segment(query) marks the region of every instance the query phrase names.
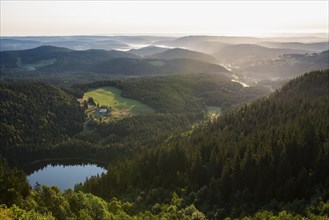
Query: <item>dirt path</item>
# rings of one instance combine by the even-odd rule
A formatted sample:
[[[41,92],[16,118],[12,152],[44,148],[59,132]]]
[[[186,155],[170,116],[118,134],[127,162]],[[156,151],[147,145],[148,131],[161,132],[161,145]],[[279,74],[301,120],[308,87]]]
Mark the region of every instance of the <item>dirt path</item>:
[[[83,131],[86,131],[88,127],[89,122],[90,124],[91,119],[89,118],[85,123],[84,121],[83,127]]]

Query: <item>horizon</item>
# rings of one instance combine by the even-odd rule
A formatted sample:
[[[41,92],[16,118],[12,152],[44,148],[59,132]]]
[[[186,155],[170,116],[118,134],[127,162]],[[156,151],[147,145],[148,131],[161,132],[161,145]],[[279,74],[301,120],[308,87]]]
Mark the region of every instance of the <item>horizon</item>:
[[[1,37],[12,36],[130,36],[182,36],[191,35],[214,36],[281,37],[285,35],[311,35],[315,33],[328,36],[329,25],[328,20],[328,1],[267,1],[263,2],[251,1],[174,1],[158,1],[154,2],[146,1],[98,1],[94,2],[88,1],[71,1],[67,2],[61,1],[57,2],[53,1],[15,1],[1,0]]]
[[[321,32],[323,33],[305,33],[299,32],[301,33],[276,33],[265,35],[233,35],[227,34],[229,35],[221,34],[223,35],[209,34],[204,34],[182,33],[183,34],[175,33],[162,33],[164,34],[156,33],[116,33],[110,34],[112,33],[106,34],[75,34],[69,35],[71,34],[65,35],[0,35],[0,38],[14,38],[35,37],[135,37],[133,36],[140,37],[170,37],[174,38],[189,37],[221,37],[244,38],[244,37],[251,38],[261,38],[259,39],[267,38],[271,39],[276,38],[280,39],[301,38],[316,38],[323,39],[325,38],[329,40],[329,33]]]

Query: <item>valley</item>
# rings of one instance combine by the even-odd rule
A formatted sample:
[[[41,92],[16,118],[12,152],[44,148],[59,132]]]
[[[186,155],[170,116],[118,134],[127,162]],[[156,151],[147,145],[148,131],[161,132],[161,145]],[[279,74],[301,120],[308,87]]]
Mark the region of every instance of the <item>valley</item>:
[[[106,86],[108,87],[103,87],[87,91],[84,95],[83,100],[88,100],[88,98],[93,98],[94,102],[99,106],[103,106],[107,108],[109,112],[109,116],[112,118],[117,118],[117,119],[126,117],[138,114],[145,114],[155,112],[152,108],[138,101],[131,99],[126,98],[121,96],[123,90],[110,86]],[[93,111],[88,113],[89,116],[91,114],[95,116],[96,111],[91,110]]]
[[[0,0],[0,220],[329,220],[329,1],[321,0],[268,1],[240,0],[236,1],[166,0],[156,1],[134,0],[76,0],[72,1]]]
[[[114,38],[121,51],[96,48],[104,38],[88,37],[95,43],[85,44],[83,39],[73,44],[63,41],[61,45],[70,44],[66,49],[54,41],[49,46],[38,43],[38,47],[20,48],[19,43],[23,38],[15,39],[15,50],[1,51],[0,74],[0,141],[0,203],[7,205],[0,208],[0,215],[18,215],[12,213],[22,213],[29,219],[217,219],[233,218],[260,219],[284,217],[288,219],[313,218],[325,218],[328,213],[328,134],[328,54],[325,43],[303,43],[273,42],[268,39],[231,37],[191,36],[173,38],[137,37],[133,39],[144,45],[166,45],[161,48],[153,46],[131,49],[132,39],[123,37]],[[6,37],[2,47],[11,48]],[[60,204],[60,208],[51,204]]]

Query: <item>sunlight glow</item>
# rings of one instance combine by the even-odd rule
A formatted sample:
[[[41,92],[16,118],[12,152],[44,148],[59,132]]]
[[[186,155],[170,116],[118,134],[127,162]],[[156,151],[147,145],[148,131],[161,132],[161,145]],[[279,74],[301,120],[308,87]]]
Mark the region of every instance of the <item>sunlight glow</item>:
[[[328,33],[328,1],[17,1],[1,0],[1,36],[16,35],[81,35],[86,34],[90,35],[109,34],[207,34],[225,35],[267,35],[277,33],[296,33],[300,32],[313,33]]]

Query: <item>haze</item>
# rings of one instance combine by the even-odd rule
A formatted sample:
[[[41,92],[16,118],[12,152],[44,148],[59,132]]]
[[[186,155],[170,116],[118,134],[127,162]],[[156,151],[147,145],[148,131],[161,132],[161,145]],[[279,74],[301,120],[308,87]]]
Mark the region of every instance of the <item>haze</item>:
[[[154,2],[148,1],[63,1],[17,1],[1,0],[1,36],[66,35],[137,34],[174,34],[178,35],[191,34],[236,35],[264,36],[282,33],[323,33],[328,34],[328,1],[235,1],[231,2],[225,1],[158,1]]]

